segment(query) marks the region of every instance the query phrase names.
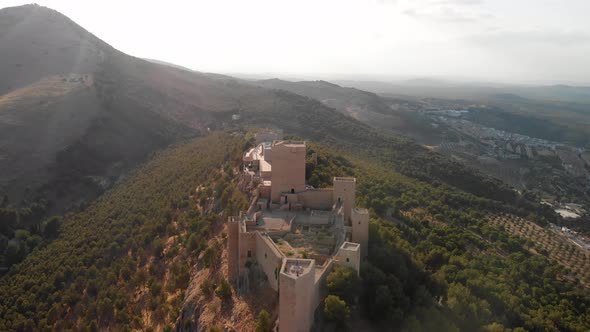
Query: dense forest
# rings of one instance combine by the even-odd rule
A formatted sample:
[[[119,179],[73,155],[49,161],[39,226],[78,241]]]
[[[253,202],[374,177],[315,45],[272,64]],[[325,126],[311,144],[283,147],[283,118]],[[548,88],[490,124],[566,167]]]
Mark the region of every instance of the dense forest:
[[[42,200],[31,204],[27,207],[18,209],[10,207],[9,198],[5,195],[0,206],[0,268],[8,269],[13,265],[22,261],[34,248],[47,242],[56,237],[59,228],[63,219],[59,216],[45,217],[47,213],[47,202]]]
[[[433,184],[404,176],[390,169],[386,163],[372,162],[322,146],[312,145],[307,152],[319,155],[317,164],[308,158],[307,169],[310,184],[318,187],[329,186],[333,175],[352,175],[358,178],[357,203],[370,208],[372,216],[368,261],[361,267],[362,288],[359,293],[362,310],[370,320],[377,323],[380,329],[391,329],[398,326],[407,331],[507,331],[587,331],[590,327],[590,298],[587,290],[576,284],[563,283],[561,276],[568,271],[544,256],[531,253],[531,244],[488,224],[485,215],[498,212],[524,214],[532,220],[543,221],[544,217],[525,205],[515,207],[502,201],[479,197],[442,184]]]
[[[140,329],[159,326],[165,330],[171,329],[178,313],[190,276],[188,271],[200,251],[207,247],[207,242],[211,229],[219,223],[219,207],[243,206],[244,201],[229,179],[224,178],[223,165],[236,164],[243,149],[242,140],[225,134],[215,134],[206,138],[170,149],[156,156],[153,161],[136,171],[130,179],[104,194],[84,212],[67,216],[58,232],[57,238],[44,246],[39,246],[22,262],[13,266],[9,273],[0,279],[0,330],[28,331],[33,330],[93,330],[102,329],[119,330]],[[198,198],[194,190],[199,184],[207,187]],[[213,203],[213,209],[202,208]]]
[[[370,258],[363,264],[360,277],[355,283],[355,296],[343,296],[339,280],[349,274],[339,270],[331,279],[325,319],[344,318],[335,326],[346,329],[350,322],[350,307],[380,330],[439,331],[587,331],[590,327],[590,300],[587,289],[561,280],[566,270],[531,250],[531,244],[486,223],[486,214],[500,212],[521,215],[542,224],[547,216],[526,198],[478,175],[452,178],[452,174],[461,170],[449,167],[443,172],[436,167],[455,165],[434,154],[421,152],[405,165],[394,165],[404,152],[374,139],[375,149],[369,150],[344,143],[337,147],[327,144],[310,143],[306,173],[309,183],[317,187],[331,186],[333,176],[354,176],[358,179],[357,204],[371,210]],[[248,144],[248,135],[234,131],[214,134],[162,152],[127,180],[108,191],[85,211],[66,216],[54,239],[39,245],[0,280],[0,330],[112,330],[151,329],[168,331],[174,329],[190,277],[189,271],[201,256],[203,261],[220,253],[207,243],[214,230],[219,231],[225,216],[237,212],[248,204],[238,187],[233,172],[240,164],[241,153]],[[488,188],[486,196],[473,194]],[[310,155],[315,152],[318,156],[315,164]],[[430,164],[417,166],[420,160]]]

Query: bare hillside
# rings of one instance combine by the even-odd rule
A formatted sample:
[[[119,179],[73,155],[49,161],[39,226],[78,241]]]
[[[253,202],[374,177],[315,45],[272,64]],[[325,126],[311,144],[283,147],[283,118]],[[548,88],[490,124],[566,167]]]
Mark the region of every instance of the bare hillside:
[[[45,77],[66,73],[90,73],[96,71],[101,61],[112,48],[76,24],[68,18],[53,10],[36,5],[24,5],[26,6],[7,8],[0,11],[0,60],[0,94],[34,83]]]
[[[0,98],[0,195],[7,194],[12,204],[25,205],[34,200],[47,199],[54,213],[82,207],[125,175],[130,169],[143,162],[154,152],[171,144],[230,125],[261,125],[288,126],[290,130],[316,133],[324,121],[331,123],[353,121],[353,126],[363,126],[308,98],[248,84],[228,76],[199,73],[150,62],[121,53],[56,11],[35,4],[0,10]],[[310,126],[309,119],[319,114],[322,122]],[[232,123],[233,114],[244,114],[242,122]]]

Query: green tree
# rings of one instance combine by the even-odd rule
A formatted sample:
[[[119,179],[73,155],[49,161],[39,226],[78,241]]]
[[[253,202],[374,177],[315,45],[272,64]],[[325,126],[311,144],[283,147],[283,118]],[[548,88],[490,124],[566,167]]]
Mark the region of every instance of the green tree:
[[[156,238],[153,242],[153,254],[156,258],[160,258],[162,255],[164,249],[164,245],[162,240],[160,238]]]
[[[222,279],[219,285],[216,289],[215,292],[218,297],[223,301],[227,301],[232,298],[231,297],[231,286],[229,282],[225,279]]]
[[[28,253],[28,249],[25,241],[12,241],[8,243],[5,253],[6,261],[9,267],[20,262],[25,258]]]
[[[262,309],[259,313],[257,318],[256,325],[256,331],[259,332],[271,332],[273,327],[273,324],[272,324],[270,315],[266,310]]]
[[[98,326],[96,320],[92,320],[89,324],[87,330],[90,332],[97,332],[99,331]]]
[[[200,284],[200,289],[203,295],[208,296],[206,297],[210,296],[213,290],[213,282],[209,279],[205,279],[201,285]]]
[[[481,299],[471,294],[470,289],[458,283],[452,283],[449,288],[447,296],[447,304],[458,320],[461,330],[472,331],[483,325],[491,315],[490,307],[487,301]]]
[[[12,237],[13,233],[18,221],[18,212],[14,209],[10,209],[0,208],[0,233],[9,236],[7,237]]]
[[[350,310],[346,302],[339,297],[335,295],[328,295],[325,300],[324,309],[324,313],[327,319],[338,322],[342,324],[346,322],[350,315]]]
[[[62,218],[58,216],[54,216],[50,218],[44,223],[43,231],[44,235],[49,238],[53,238],[57,236],[62,222]]]
[[[361,281],[356,271],[349,267],[339,266],[326,277],[326,284],[330,294],[336,295],[350,303],[360,294],[361,286]]]
[[[509,332],[512,330],[505,328],[502,324],[495,322],[484,326],[481,328],[481,332]]]

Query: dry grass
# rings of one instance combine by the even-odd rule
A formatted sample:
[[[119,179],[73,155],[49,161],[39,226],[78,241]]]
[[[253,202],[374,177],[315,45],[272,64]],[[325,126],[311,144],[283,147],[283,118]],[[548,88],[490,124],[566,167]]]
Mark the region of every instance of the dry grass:
[[[78,90],[91,87],[93,83],[92,76],[90,75],[63,75],[56,75],[54,76],[46,77],[33,84],[14,90],[4,95],[0,95],[0,110],[7,107],[13,106],[26,99],[52,98],[59,97]]]
[[[191,280],[189,288],[186,292],[184,307],[192,305],[196,308],[201,308],[199,316],[195,317],[198,321],[199,328],[206,330],[210,327],[215,326],[221,327],[226,330],[241,331],[254,331],[256,318],[260,310],[264,309],[271,313],[271,316],[276,317],[277,311],[277,295],[275,291],[268,287],[259,289],[255,292],[250,292],[240,297],[237,296],[234,289],[232,287],[232,297],[230,301],[223,303],[220,298],[212,294],[208,296],[202,293],[199,286],[206,280],[211,280],[217,286],[222,279],[227,279],[227,250],[225,246],[222,253],[222,258],[220,263],[209,268],[202,268],[198,270],[191,276]],[[214,241],[223,241],[222,236],[222,231],[218,231],[217,236],[209,241],[210,246]]]

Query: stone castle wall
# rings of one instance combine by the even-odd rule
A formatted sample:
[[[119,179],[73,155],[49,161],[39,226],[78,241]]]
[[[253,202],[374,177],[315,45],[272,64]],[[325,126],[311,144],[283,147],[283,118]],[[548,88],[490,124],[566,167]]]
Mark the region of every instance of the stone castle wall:
[[[303,203],[306,208],[322,210],[329,209],[333,206],[333,188],[327,189],[310,189],[303,192],[299,194],[299,200]]]
[[[279,273],[282,263],[283,258],[278,250],[274,245],[269,237],[256,232],[256,260],[266,275],[269,283],[272,289],[278,292],[279,290]]]

